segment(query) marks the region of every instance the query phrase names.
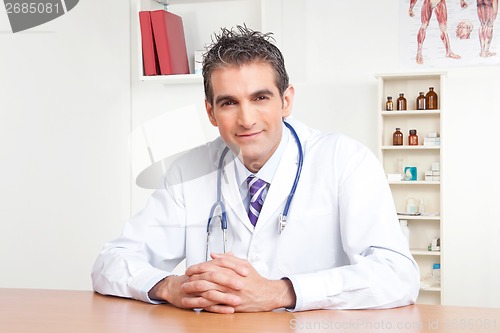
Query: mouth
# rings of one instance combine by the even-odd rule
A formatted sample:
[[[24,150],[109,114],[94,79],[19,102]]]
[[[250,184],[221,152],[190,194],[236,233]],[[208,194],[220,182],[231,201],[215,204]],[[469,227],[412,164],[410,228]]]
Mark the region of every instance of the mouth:
[[[250,139],[255,138],[264,131],[257,131],[259,132],[243,133],[237,134],[237,137],[244,139]]]

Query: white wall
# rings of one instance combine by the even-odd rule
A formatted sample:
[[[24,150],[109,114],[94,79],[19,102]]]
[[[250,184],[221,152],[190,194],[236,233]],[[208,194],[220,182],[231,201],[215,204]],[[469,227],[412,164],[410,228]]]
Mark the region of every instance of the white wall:
[[[122,0],[86,0],[62,17],[29,31],[12,34],[5,10],[0,7],[0,282],[0,287],[19,287],[69,289],[90,289],[90,268],[104,242],[117,234],[130,211],[130,200],[128,137],[130,125],[129,3]]]
[[[445,304],[480,306],[491,306],[500,307],[500,288],[498,284],[500,280],[500,219],[497,214],[500,201],[500,179],[496,174],[496,168],[500,159],[500,150],[497,146],[500,120],[500,103],[498,96],[500,89],[500,67],[490,67],[480,68],[476,67],[450,71],[447,86],[447,111],[444,116],[445,132],[443,136],[444,143],[443,160],[443,202],[446,209],[442,214],[445,221],[443,253],[446,264],[442,281],[447,287],[443,295]]]
[[[312,126],[327,131],[341,131],[359,140],[374,150],[376,149],[376,134],[377,116],[372,110],[376,102],[377,83],[373,74],[398,68],[397,42],[398,38],[397,22],[398,8],[396,0],[360,1],[290,0],[283,8],[283,50],[292,82],[296,87],[296,95],[294,109],[295,116]]]

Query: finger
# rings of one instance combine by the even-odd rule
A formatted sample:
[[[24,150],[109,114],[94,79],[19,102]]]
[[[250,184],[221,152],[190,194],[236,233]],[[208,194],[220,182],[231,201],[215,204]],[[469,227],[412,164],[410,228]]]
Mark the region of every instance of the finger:
[[[214,302],[204,298],[201,296],[194,297],[188,296],[190,297],[183,297],[181,300],[181,305],[183,308],[190,309],[200,309],[208,308],[216,304]]]
[[[191,275],[186,283],[185,289],[189,287],[191,292],[200,292],[211,289],[217,289],[223,291],[221,288],[227,288],[235,290],[241,290],[244,286],[244,281],[238,275],[231,271],[220,271],[216,272],[209,272],[198,274]]]
[[[214,259],[215,259],[215,257],[232,256],[234,257],[234,254],[231,252],[221,253],[217,253],[211,252],[213,253],[210,253],[211,258]]]
[[[197,264],[191,266],[186,269],[185,274],[186,276],[190,276],[194,274],[198,274],[211,271],[218,270],[216,269],[220,268],[211,261],[207,261],[209,262],[204,262]]]
[[[187,268],[185,272],[185,275],[189,277],[195,274],[201,274],[211,272],[225,271],[228,272],[232,271],[233,273],[237,274],[237,273],[225,267],[221,266],[220,261],[218,264],[216,261],[212,260],[208,262],[205,262],[193,265]]]
[[[243,277],[249,275],[249,269],[245,266],[250,264],[246,261],[235,257],[226,256],[209,261],[197,264],[191,266],[186,269],[185,274],[186,276],[190,276],[196,274],[200,274],[208,272],[220,271],[221,268],[229,270],[234,272],[238,275]]]
[[[225,293],[215,290],[210,290],[200,294],[200,296],[196,297],[184,297],[181,301],[182,306],[188,308],[206,308],[216,304],[225,306],[234,307],[240,305],[242,301],[241,298],[235,295]]]
[[[251,266],[249,262],[246,260],[236,257],[231,253],[221,254],[217,254],[213,253],[211,255],[215,262],[217,264],[221,266],[232,270],[242,276],[247,276],[250,272],[249,266]]]
[[[228,306],[235,307],[241,304],[242,303],[242,299],[238,296],[230,293],[226,293],[215,290],[211,290],[204,292],[200,295],[206,300],[207,300],[213,304],[225,305]]]
[[[199,280],[188,282],[183,283],[181,286],[181,291],[186,294],[189,294],[193,296],[199,296],[200,294],[209,290],[214,290],[225,291],[223,286],[221,286],[203,279],[199,279]]]
[[[203,309],[206,311],[214,313],[227,314],[231,314],[235,312],[235,309],[232,307],[227,306],[218,304],[216,304]]]

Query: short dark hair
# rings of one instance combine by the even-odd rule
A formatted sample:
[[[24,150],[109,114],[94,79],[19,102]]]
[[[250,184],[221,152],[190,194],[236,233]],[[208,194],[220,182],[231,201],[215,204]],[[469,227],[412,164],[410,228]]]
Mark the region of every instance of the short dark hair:
[[[211,105],[213,101],[213,88],[211,82],[211,76],[214,70],[224,67],[231,66],[239,67],[243,65],[255,62],[262,62],[270,64],[274,70],[276,85],[282,98],[289,84],[289,78],[285,68],[283,55],[279,49],[271,41],[275,41],[271,33],[263,33],[249,29],[245,26],[238,26],[234,29],[221,28],[220,34],[214,34],[212,40],[212,44],[207,47],[207,51],[203,57],[203,67],[202,72],[204,80],[204,85],[205,97]]]

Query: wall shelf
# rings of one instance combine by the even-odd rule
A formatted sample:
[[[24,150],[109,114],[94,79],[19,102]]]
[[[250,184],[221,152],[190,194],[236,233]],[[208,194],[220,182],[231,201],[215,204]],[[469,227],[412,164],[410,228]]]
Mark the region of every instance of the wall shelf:
[[[425,249],[411,249],[411,251],[412,255],[417,256],[440,256],[442,252],[438,251],[429,251]]]
[[[202,75],[196,74],[181,74],[179,75],[168,75],[146,76],[140,76],[140,80],[144,82],[159,82],[165,85],[189,84],[199,84],[203,82]]]
[[[400,116],[412,116],[410,117],[417,116],[436,115],[440,115],[441,111],[439,110],[405,110],[403,111],[383,111],[382,110],[381,115],[385,117]]]
[[[398,214],[399,219],[412,220],[432,221],[440,221],[441,219],[442,218],[438,215],[402,215]]]
[[[398,146],[386,145],[381,147],[382,150],[439,150],[440,148],[440,146],[426,146],[420,145],[412,146],[408,145]]]
[[[392,185],[408,185],[412,186],[419,185],[440,185],[440,181],[420,181],[416,180],[418,181],[389,181],[389,184]]]

